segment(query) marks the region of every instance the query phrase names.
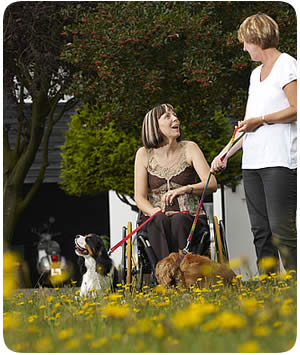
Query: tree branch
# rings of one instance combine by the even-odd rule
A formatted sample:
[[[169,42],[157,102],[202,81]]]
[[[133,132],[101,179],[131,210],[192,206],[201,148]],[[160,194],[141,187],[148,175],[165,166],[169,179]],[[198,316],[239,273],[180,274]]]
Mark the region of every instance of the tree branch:
[[[55,99],[52,105],[48,118],[48,125],[46,130],[44,134],[43,146],[42,151],[42,162],[40,167],[39,174],[31,188],[23,200],[22,205],[22,210],[28,205],[35,194],[38,190],[44,179],[45,173],[47,168],[49,164],[48,158],[49,148],[49,142],[52,131],[54,126],[63,116],[65,112],[72,108],[71,103],[72,101],[73,105],[77,104],[71,99],[67,101],[63,108],[54,120],[55,110],[59,101],[61,97],[60,93],[55,96]]]

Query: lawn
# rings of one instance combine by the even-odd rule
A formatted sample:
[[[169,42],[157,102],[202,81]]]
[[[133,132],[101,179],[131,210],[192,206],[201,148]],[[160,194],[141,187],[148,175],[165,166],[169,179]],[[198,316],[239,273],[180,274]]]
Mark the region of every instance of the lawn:
[[[295,272],[282,274],[261,275],[246,282],[241,282],[241,275],[237,275],[231,287],[224,286],[221,278],[209,289],[196,286],[186,289],[175,287],[168,289],[159,286],[152,288],[144,286],[140,291],[120,283],[115,293],[107,291],[94,297],[92,290],[89,297],[82,299],[78,296],[79,291],[76,284],[66,289],[39,289],[30,294],[14,291],[4,292],[3,312],[4,324],[4,340],[9,349],[20,352],[187,352],[281,352],[289,350],[294,345],[296,338],[296,296],[297,290]]]

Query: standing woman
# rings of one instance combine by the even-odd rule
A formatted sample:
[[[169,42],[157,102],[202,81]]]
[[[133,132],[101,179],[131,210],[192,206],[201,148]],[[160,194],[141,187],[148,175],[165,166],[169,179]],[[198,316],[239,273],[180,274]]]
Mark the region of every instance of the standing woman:
[[[222,152],[215,158],[212,164],[212,173],[226,168],[228,158],[234,154],[239,148],[243,147],[243,156],[242,160],[243,178],[247,204],[258,262],[264,257],[274,257],[277,261],[279,252],[286,270],[297,269],[297,242],[296,219],[297,195],[297,61],[288,54],[279,52],[276,48],[279,43],[279,31],[277,23],[265,14],[259,13],[247,18],[241,25],[238,32],[239,41],[244,44],[244,51],[248,52],[252,60],[263,63],[254,69],[250,78],[249,94],[244,121],[239,122],[239,132],[247,132],[242,140],[230,151],[225,160],[221,161]]]
[[[158,261],[169,255],[170,252],[175,252],[185,247],[188,235],[199,205],[199,196],[203,191],[210,172],[210,168],[202,152],[196,143],[189,141],[182,141],[182,134],[179,121],[173,107],[169,104],[164,104],[153,108],[144,118],[142,130],[142,140],[143,146],[136,152],[135,167],[135,200],[138,207],[143,213],[142,220],[143,222],[158,211],[164,212],[158,214],[142,228],[148,232],[148,237]],[[207,189],[207,193],[216,191],[217,187],[216,179],[212,175]],[[207,225],[207,219],[204,213],[199,216],[196,230]]]

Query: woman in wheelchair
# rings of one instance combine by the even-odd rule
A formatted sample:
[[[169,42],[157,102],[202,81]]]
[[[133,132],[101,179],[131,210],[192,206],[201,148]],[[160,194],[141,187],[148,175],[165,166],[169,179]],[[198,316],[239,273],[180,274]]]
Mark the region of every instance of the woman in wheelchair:
[[[142,213],[141,223],[159,211],[164,212],[158,214],[143,227],[147,234],[158,261],[170,254],[184,248],[186,244],[187,238],[199,205],[199,198],[203,191],[209,174],[210,168],[202,152],[196,143],[182,140],[182,133],[179,120],[171,104],[163,104],[155,107],[147,113],[144,119],[142,129],[142,140],[143,146],[137,151],[135,161],[135,200]],[[206,213],[202,211],[198,220],[195,233],[195,239],[202,228],[208,228]],[[217,190],[217,181],[212,175],[206,193],[211,193]]]

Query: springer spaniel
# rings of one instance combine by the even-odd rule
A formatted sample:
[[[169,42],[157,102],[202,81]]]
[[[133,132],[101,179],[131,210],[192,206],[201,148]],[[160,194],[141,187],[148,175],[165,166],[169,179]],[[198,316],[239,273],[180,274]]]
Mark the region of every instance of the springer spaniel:
[[[218,263],[213,261],[207,257],[196,254],[188,253],[184,257],[181,250],[177,253],[173,252],[168,256],[157,263],[156,268],[156,276],[158,283],[165,287],[176,285],[183,287],[189,287],[193,285],[198,285],[202,287],[209,287],[217,280],[217,276],[221,277],[224,283],[230,284],[236,275],[227,265]]]
[[[113,264],[112,260],[108,255],[103,242],[99,236],[95,234],[89,234],[84,236],[78,234],[75,238],[75,252],[79,257],[79,261],[80,271],[83,276],[80,292],[81,297],[88,295],[90,290],[91,295],[95,295],[95,290],[105,290],[109,288],[113,290],[116,285],[117,279],[117,272]]]

